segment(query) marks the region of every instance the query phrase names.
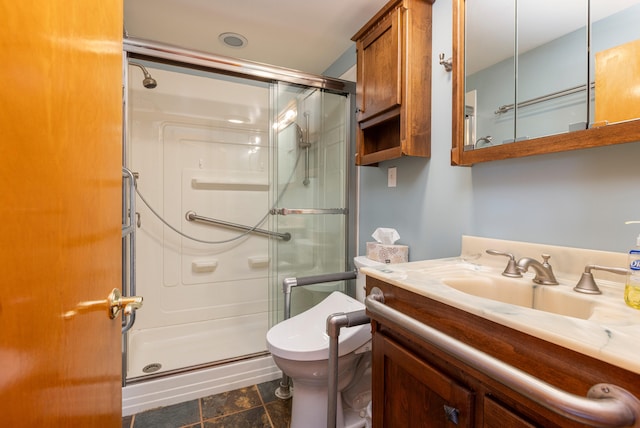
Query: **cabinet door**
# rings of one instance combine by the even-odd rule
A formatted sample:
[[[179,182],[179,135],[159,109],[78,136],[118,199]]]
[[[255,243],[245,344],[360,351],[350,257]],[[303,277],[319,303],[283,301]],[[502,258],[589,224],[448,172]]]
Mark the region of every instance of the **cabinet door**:
[[[399,8],[395,8],[381,20],[379,24],[357,41],[357,61],[358,65],[357,74],[358,88],[357,92],[358,108],[357,120],[362,121],[400,105],[402,101],[402,75],[401,68],[402,54],[400,33],[401,29],[401,12]]]
[[[473,427],[474,394],[393,341],[381,334],[375,333],[373,339],[373,385],[373,428],[392,427],[428,428],[461,427]]]

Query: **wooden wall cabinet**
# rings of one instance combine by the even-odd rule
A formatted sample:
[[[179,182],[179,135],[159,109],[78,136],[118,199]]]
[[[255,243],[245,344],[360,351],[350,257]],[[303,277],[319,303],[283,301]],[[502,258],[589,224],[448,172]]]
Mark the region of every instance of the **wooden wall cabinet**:
[[[424,428],[453,427],[514,428],[574,428],[587,426],[551,411],[473,368],[451,357],[440,349],[386,320],[373,316],[372,376],[373,428],[400,427]],[[576,395],[586,397],[588,389],[598,383],[613,383],[640,398],[640,375],[624,369],[553,344],[368,276],[367,281],[367,294],[375,287],[381,289],[385,297],[385,305],[397,310],[446,334],[556,387]]]
[[[357,56],[357,85],[356,96],[357,144],[356,165],[372,165],[382,161],[407,156],[430,157],[431,119],[431,55],[432,5],[435,0],[391,0],[351,39],[356,42]]]

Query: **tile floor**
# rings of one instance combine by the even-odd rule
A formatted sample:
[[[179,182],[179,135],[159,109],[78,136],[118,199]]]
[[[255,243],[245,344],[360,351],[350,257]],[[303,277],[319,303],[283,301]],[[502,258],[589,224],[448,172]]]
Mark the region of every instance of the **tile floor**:
[[[291,400],[279,400],[273,393],[281,380],[280,379],[260,384],[165,407],[154,409],[122,418],[122,428],[275,428],[288,428],[290,424]]]

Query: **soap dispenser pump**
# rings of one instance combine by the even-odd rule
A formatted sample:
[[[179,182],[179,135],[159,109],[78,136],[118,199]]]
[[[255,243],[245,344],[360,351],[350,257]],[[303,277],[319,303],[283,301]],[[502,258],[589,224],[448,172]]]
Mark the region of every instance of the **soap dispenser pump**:
[[[624,299],[627,305],[640,310],[640,235],[637,236],[635,248],[630,250],[628,257],[629,271],[625,286]],[[629,221],[624,224],[640,223],[640,221]]]

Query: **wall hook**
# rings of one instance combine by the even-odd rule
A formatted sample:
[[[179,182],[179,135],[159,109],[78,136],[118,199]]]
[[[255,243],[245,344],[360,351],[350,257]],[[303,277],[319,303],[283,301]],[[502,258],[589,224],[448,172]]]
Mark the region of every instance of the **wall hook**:
[[[444,67],[447,72],[451,72],[452,70],[452,59],[451,57],[446,60],[444,58],[445,54],[444,53],[440,53],[439,56],[439,63],[444,66]]]

